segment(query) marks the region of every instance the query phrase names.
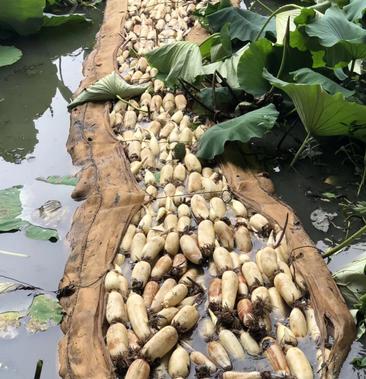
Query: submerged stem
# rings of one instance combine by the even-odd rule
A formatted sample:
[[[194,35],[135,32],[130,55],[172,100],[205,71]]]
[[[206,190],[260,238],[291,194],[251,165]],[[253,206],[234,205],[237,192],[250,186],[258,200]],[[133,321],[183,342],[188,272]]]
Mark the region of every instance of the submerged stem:
[[[323,258],[325,258],[330,257],[336,253],[349,245],[350,245],[351,242],[362,235],[362,234],[366,232],[366,225],[365,225],[362,227],[354,233],[349,237],[342,241],[341,243],[334,247],[330,249],[329,248],[323,256],[322,254]]]
[[[305,148],[307,144],[311,138],[311,136],[310,132],[308,132],[303,142],[300,147],[297,151],[295,155],[290,164],[290,167],[294,167],[292,166],[294,165]]]

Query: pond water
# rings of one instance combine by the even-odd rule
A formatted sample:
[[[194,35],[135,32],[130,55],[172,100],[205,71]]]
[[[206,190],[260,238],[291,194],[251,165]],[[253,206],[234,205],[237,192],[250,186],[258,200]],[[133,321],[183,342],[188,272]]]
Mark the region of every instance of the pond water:
[[[69,249],[65,240],[65,235],[70,227],[72,216],[77,205],[70,197],[72,186],[54,185],[35,180],[39,177],[46,177],[50,175],[70,175],[76,171],[65,148],[69,127],[69,114],[66,107],[72,93],[77,88],[82,76],[82,63],[87,52],[92,48],[102,15],[100,9],[89,13],[95,23],[62,27],[55,29],[48,29],[31,37],[17,40],[12,42],[23,51],[23,56],[18,64],[0,69],[0,98],[4,99],[0,104],[0,189],[6,188],[16,185],[23,185],[21,196],[24,218],[29,218],[34,209],[38,208],[48,200],[59,200],[63,208],[63,215],[56,225],[60,238],[56,243],[32,240],[26,237],[24,232],[8,233],[0,233],[0,250],[25,254],[27,258],[0,254],[0,275],[9,276],[47,290],[56,290],[63,272]],[[57,326],[44,332],[30,334],[22,327],[12,335],[0,341],[0,379],[21,379],[33,377],[37,361],[41,358],[44,362],[42,378],[57,378],[57,343],[62,334]],[[11,310],[25,310],[33,299],[29,292],[18,291],[14,293],[2,295],[0,305],[0,312]],[[7,280],[0,277],[0,282]]]
[[[322,165],[317,165],[308,161],[300,162],[296,166],[296,170],[289,168],[287,163],[282,169],[281,164],[277,165],[271,175],[275,185],[277,194],[280,194],[280,198],[288,204],[295,210],[305,229],[316,244],[318,248],[324,251],[331,245],[330,241],[341,242],[345,237],[345,225],[343,216],[340,210],[339,204],[343,200],[325,202],[314,196],[328,191],[344,195],[350,199],[354,198],[357,189],[356,180],[349,165],[341,163],[341,159],[335,161],[333,154],[326,154]],[[366,237],[364,235],[355,243],[342,251],[331,259],[328,264],[329,269],[333,272],[341,268],[364,253],[366,249]],[[355,370],[350,362],[357,356],[366,356],[365,339],[361,342],[354,342],[350,353],[341,371],[340,378],[366,378],[365,370]],[[321,209],[326,212],[332,214],[336,213],[337,217],[332,220],[328,232],[319,231],[313,225],[310,218],[312,212],[317,209]],[[337,187],[324,183],[324,180],[332,175],[337,178]],[[359,199],[362,200],[366,197],[364,192]]]
[[[286,140],[279,151],[275,149],[283,134],[279,135],[277,139],[272,137],[271,141],[266,140],[266,148],[258,146],[257,151],[266,151],[267,158],[263,158],[262,164],[266,169],[274,183],[277,196],[294,209],[306,231],[319,249],[325,251],[330,247],[340,242],[345,238],[346,226],[340,204],[344,203],[346,198],[352,201],[365,200],[365,190],[362,190],[359,197],[356,196],[358,187],[359,176],[356,176],[354,167],[342,152],[335,154],[337,150],[335,141],[331,144],[327,141],[322,141],[322,147],[313,149],[313,157],[298,161],[294,168],[288,167],[293,155],[288,152],[296,150],[304,137],[303,129],[299,124]],[[366,236],[364,235],[353,244],[334,256],[327,262],[330,269],[333,273],[366,252]],[[341,371],[340,378],[366,378],[365,371],[354,369],[351,362],[355,357],[366,354],[365,341],[360,342],[354,342],[351,351]],[[327,233],[314,227],[311,218],[311,214],[318,209],[336,216],[331,220]],[[320,195],[326,192],[331,193],[341,197],[328,201],[323,200]],[[356,231],[362,224],[355,223],[352,230]],[[268,149],[268,145],[272,145],[272,149]]]

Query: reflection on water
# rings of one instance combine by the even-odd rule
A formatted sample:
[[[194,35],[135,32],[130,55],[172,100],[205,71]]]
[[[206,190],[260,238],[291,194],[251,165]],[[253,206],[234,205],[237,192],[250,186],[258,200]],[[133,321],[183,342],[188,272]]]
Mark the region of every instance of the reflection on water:
[[[63,81],[62,69],[64,57],[76,57],[84,52],[84,48],[89,47],[94,39],[93,26],[83,24],[60,29],[49,29],[29,38],[18,39],[12,42],[23,51],[23,57],[17,64],[0,69],[0,98],[4,99],[0,104],[0,154],[6,161],[18,163],[34,152],[34,148],[38,141],[35,120],[39,119],[47,109],[52,113],[51,103],[58,90],[64,99],[68,102],[72,92]]]
[[[57,226],[60,238],[56,243],[32,240],[26,237],[24,232],[8,233],[0,233],[0,250],[26,254],[30,258],[22,258],[0,254],[0,275],[9,276],[47,290],[56,290],[63,272],[69,249],[65,240],[65,236],[70,227],[72,215],[77,205],[70,197],[72,187],[68,186],[46,184],[35,179],[40,176],[73,174],[74,170],[65,146],[69,127],[69,115],[67,111],[67,104],[72,93],[77,88],[82,76],[82,64],[86,50],[92,47],[99,24],[101,12],[96,10],[91,16],[97,21],[92,25],[76,25],[55,29],[50,29],[29,38],[22,38],[12,42],[23,51],[23,57],[17,64],[0,69],[0,99],[5,98],[0,104],[0,189],[20,184],[24,185],[21,194],[23,215],[26,219],[39,207],[48,200],[59,200],[63,207],[63,215]],[[44,364],[41,378],[57,378],[57,342],[61,334],[59,328],[55,327],[43,333],[30,334],[23,327],[10,339],[0,339],[0,379],[26,379],[33,377],[37,360],[43,358]],[[31,299],[25,290],[8,295],[1,295],[0,311],[26,309]],[[0,282],[6,280],[0,277]]]

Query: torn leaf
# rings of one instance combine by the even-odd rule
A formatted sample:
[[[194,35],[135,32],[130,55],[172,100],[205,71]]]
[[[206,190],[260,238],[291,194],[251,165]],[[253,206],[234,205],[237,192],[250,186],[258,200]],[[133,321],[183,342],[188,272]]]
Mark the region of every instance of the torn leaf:
[[[56,325],[60,323],[63,316],[62,312],[62,308],[57,301],[53,298],[47,295],[42,294],[42,295],[35,296],[31,305],[28,312],[29,319],[26,325],[27,330],[33,333],[39,331],[44,331],[51,327]]]

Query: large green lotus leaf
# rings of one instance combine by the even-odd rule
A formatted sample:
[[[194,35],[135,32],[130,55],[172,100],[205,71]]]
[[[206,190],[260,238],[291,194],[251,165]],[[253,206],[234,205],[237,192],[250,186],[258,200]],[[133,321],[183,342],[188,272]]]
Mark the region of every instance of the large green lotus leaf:
[[[170,85],[175,85],[180,78],[190,83],[194,82],[197,76],[202,73],[202,57],[198,45],[194,43],[183,41],[168,44],[153,50],[145,55],[150,65],[158,69],[161,78]]]
[[[22,56],[22,51],[13,46],[4,46],[0,45],[0,67],[10,65],[18,61]]]
[[[265,69],[263,75],[272,85],[284,91],[292,100],[303,124],[306,130],[311,134],[315,136],[327,136],[346,135],[366,141],[366,106],[347,101],[341,93],[337,93],[333,95],[328,94],[319,84],[308,84],[288,83],[276,78]]]
[[[91,85],[79,94],[68,106],[69,110],[70,109],[86,102],[101,101],[105,101],[112,100],[119,96],[124,99],[128,99],[141,94],[148,88],[149,84],[139,85],[130,85],[124,80],[115,72],[109,74],[95,83]]]
[[[350,44],[346,42],[340,42],[340,43],[332,47],[324,49],[325,51],[312,52],[313,58],[313,68],[326,66],[332,68],[342,68],[347,67],[352,60],[361,58],[366,56],[366,44]]]
[[[207,20],[210,27],[214,32],[219,32],[225,24],[230,24],[230,31],[231,39],[237,39],[243,41],[251,41],[255,40],[262,27],[269,18],[253,12],[234,7],[225,8],[207,16]],[[275,37],[275,22],[273,18],[265,28],[264,33],[268,33]]]
[[[92,20],[87,18],[85,15],[75,13],[62,15],[58,15],[46,13],[44,13],[42,27],[56,27],[65,24],[71,24],[87,22],[92,22]]]
[[[297,70],[290,73],[292,75],[295,82],[305,84],[318,84],[330,94],[342,93],[345,97],[349,97],[353,95],[356,91],[351,91],[343,87],[334,81],[323,75],[308,68],[304,68]]]
[[[319,39],[322,46],[329,47],[333,46],[341,41],[348,41],[352,43],[365,43],[366,31],[354,23],[348,21],[343,12],[336,6],[328,8],[324,15],[324,16],[313,19],[305,28],[306,32],[309,36],[316,37]]]
[[[201,138],[199,142],[199,148],[197,154],[198,157],[202,159],[212,159],[216,156],[221,154],[224,152],[225,144],[230,141],[239,141],[245,143],[249,141],[253,138],[261,138],[272,129],[278,116],[278,112],[273,104],[270,104],[266,106],[254,111],[249,112],[243,115],[216,125],[207,130]]]
[[[361,59],[366,57],[366,30],[348,20],[344,12],[336,6],[332,6],[325,12],[324,16],[314,18],[309,24],[305,26],[305,32],[310,37],[316,37],[321,45],[325,48],[325,53],[323,58],[327,65],[331,67],[335,66],[339,67],[346,66],[348,62],[354,59]]]
[[[299,16],[295,17],[296,30],[290,33],[290,47],[298,49],[302,51],[311,51],[313,62],[312,66],[315,68],[328,67],[336,69],[346,67],[351,60],[361,56],[365,56],[366,50],[363,40],[366,32],[357,25],[348,21],[345,14],[338,7],[334,6],[327,10],[325,15],[313,9],[303,8]]]
[[[348,19],[349,20],[353,22],[357,22],[362,19],[363,15],[365,14],[366,8],[366,4],[365,0],[350,0],[348,4],[342,8],[343,11],[346,15]]]
[[[43,11],[46,4],[45,0],[0,0],[0,29],[12,30],[21,35],[28,35],[39,31],[42,26]]]
[[[273,45],[268,39],[263,38],[255,42],[250,43],[249,48],[244,51],[239,60],[237,67],[237,74],[240,87],[249,93],[255,96],[259,96],[267,92],[270,87],[268,81],[263,78],[263,68],[267,66],[269,58],[273,50]]]
[[[31,305],[28,312],[29,319],[26,326],[29,331],[34,332],[47,330],[50,327],[56,325],[60,323],[63,317],[62,308],[58,302],[53,298],[47,295],[42,294],[34,297]]]
[[[245,50],[248,49],[249,45],[246,45],[235,53],[229,58],[225,59],[224,61],[211,63],[202,67],[202,74],[207,75],[212,75],[217,70],[227,81],[230,86],[234,88],[239,88],[239,84],[238,80],[237,69],[240,57]]]

